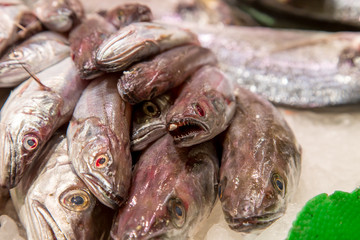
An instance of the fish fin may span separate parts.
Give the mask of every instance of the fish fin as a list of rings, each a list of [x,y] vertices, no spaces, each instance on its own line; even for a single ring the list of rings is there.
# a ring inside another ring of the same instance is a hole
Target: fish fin
[[[42,90],[51,91],[51,89],[43,84],[44,83],[41,83],[40,79],[27,68],[23,63],[19,62],[23,68],[31,77],[33,79],[39,84],[42,89]]]

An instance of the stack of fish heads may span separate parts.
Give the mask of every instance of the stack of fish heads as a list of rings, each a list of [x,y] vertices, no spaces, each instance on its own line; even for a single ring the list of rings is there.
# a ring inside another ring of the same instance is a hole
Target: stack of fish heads
[[[74,169],[79,176],[86,184],[95,196],[97,196],[101,202],[110,207],[115,208],[122,204],[127,197],[128,190],[130,186],[131,172],[130,136],[129,136],[131,120],[131,105],[123,101],[117,91],[116,84],[116,76],[107,74],[93,80],[83,92],[77,104],[68,128],[67,133],[69,144],[69,156],[73,163]]]
[[[11,190],[11,195],[13,203],[17,211],[21,221],[26,230],[28,239],[106,239],[112,219],[113,213],[110,209],[99,203],[86,186],[72,169],[70,160],[68,154],[66,137],[64,133],[58,133],[50,140],[36,163],[31,170],[24,177],[17,187]]]
[[[216,200],[216,190],[218,174],[218,159],[214,147],[210,141],[190,148],[176,148],[173,142],[172,137],[167,134],[142,152],[140,158],[135,167],[132,180],[132,184],[129,198],[124,206],[119,211],[111,231],[112,238],[121,240],[130,239],[188,239],[189,235],[191,231],[197,223],[208,216]]]
[[[169,132],[173,137],[176,144],[180,147],[188,147],[211,139],[226,129],[234,115],[235,111],[235,99],[231,83],[223,73],[223,72],[216,67],[212,66],[205,66],[200,69],[186,82],[174,104],[170,109],[166,117],[167,128]]]
[[[0,153],[1,178],[0,185],[12,188],[19,182],[21,178],[33,161],[37,158],[40,153],[42,148],[55,131],[62,125],[70,120],[74,108],[82,92],[87,84],[79,78],[76,68],[72,61],[69,57],[56,64],[48,68],[37,75],[38,81],[31,78],[20,85],[12,92],[1,110],[0,117],[1,136],[0,141],[3,149]]]
[[[284,214],[287,204],[293,195],[299,181],[301,164],[301,151],[292,132],[281,115],[271,104],[260,97],[244,89],[237,88],[237,112],[225,135],[220,172],[219,194],[225,218],[230,228],[236,231],[247,232],[265,228]]]

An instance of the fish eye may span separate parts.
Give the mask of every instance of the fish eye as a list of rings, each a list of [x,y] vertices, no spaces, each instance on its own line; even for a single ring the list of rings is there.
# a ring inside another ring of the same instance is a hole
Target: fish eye
[[[9,54],[9,58],[12,59],[21,59],[23,56],[23,52],[20,50],[16,50],[14,51]]]
[[[180,228],[185,224],[186,216],[186,212],[184,206],[182,202],[179,198],[172,198],[168,201],[167,208],[171,216],[171,220],[175,227]]]
[[[285,183],[283,179],[280,175],[276,174],[273,174],[272,179],[272,183],[274,187],[278,192],[283,193],[285,190]]]
[[[122,10],[119,10],[117,14],[117,17],[119,21],[123,21],[122,20],[124,13]]]
[[[27,150],[30,151],[35,150],[38,146],[39,142],[37,137],[33,135],[27,135],[23,138],[22,143],[23,147]]]
[[[160,115],[160,112],[158,106],[153,103],[149,101],[147,102],[145,102],[142,107],[144,113],[149,116],[152,117],[156,117]]]
[[[197,115],[199,115],[201,117],[205,116],[205,113],[203,109],[200,105],[201,104],[196,103],[195,102],[192,106],[195,111],[196,111]]]
[[[109,157],[105,154],[101,154],[103,155],[98,156],[95,161],[95,167],[99,169],[106,167],[109,163]]]
[[[91,205],[92,200],[90,195],[87,191],[83,190],[72,190],[70,191],[65,193],[60,197],[60,201],[61,205],[71,211],[83,211],[89,208]]]
[[[219,199],[222,200],[225,187],[227,182],[227,178],[225,176],[224,179],[220,181],[219,185],[218,186],[218,191]]]

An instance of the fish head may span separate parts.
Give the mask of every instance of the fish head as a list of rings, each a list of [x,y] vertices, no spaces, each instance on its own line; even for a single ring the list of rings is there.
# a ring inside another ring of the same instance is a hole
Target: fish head
[[[147,22],[152,20],[152,13],[149,7],[148,6],[136,3],[130,3],[126,4],[120,5],[108,11],[107,12],[105,18],[111,23],[118,29],[134,22],[141,22],[145,21]]]
[[[224,130],[225,130],[229,123],[235,112],[235,102],[234,98],[228,97],[215,90],[207,90],[209,91],[202,92],[193,97],[191,93],[182,95],[177,99],[175,103],[170,109],[166,117],[167,127],[168,132],[173,136],[175,144],[180,147],[188,147],[211,139]]]
[[[76,136],[74,136],[69,149],[75,170],[91,191],[102,203],[111,208],[116,208],[121,205],[127,196],[131,178],[131,158],[129,146],[121,142],[108,126],[104,126],[98,119],[89,119],[78,126],[81,131],[77,131]],[[75,121],[70,124],[77,124]]]
[[[112,227],[111,234],[112,238],[121,240],[138,239],[187,239],[189,230],[205,215],[209,214],[211,207],[207,208],[208,205],[212,206],[215,202],[216,196],[214,185],[214,178],[217,168],[209,161],[204,160],[212,150],[205,152],[180,149],[181,159],[175,160],[174,154],[170,151],[172,156],[156,153],[158,155],[162,155],[159,162],[155,161],[149,164],[151,152],[145,154],[147,158],[135,167],[133,177],[133,181],[130,196],[126,203],[120,210]],[[174,149],[173,144],[160,144],[156,146],[162,151],[166,149]],[[171,136],[165,136],[153,144],[168,142],[172,142]],[[172,158],[171,160],[164,160]]]
[[[288,203],[293,194],[299,179],[300,157],[299,149],[292,142],[285,139],[275,137],[273,138],[260,138],[255,144],[255,151],[248,150],[246,154],[242,155],[237,154],[238,150],[232,149],[227,157],[237,158],[237,165],[232,166],[228,165],[227,169],[221,168],[220,173],[220,182],[218,192],[225,218],[230,228],[236,231],[243,232],[249,232],[263,229],[271,224],[279,218],[285,213]],[[248,145],[240,147],[244,149],[254,149]]]
[[[142,102],[134,106],[132,127],[131,144],[132,150],[136,151],[141,150],[147,146],[147,145],[160,137],[166,133],[166,123],[165,118],[168,111],[173,102],[172,98],[170,94],[165,94],[151,100]]]
[[[109,209],[99,203],[86,186],[76,175],[71,169],[70,162],[49,166],[46,170],[42,172],[29,190],[25,200],[25,208],[28,227],[27,231],[29,239],[100,239],[101,235],[106,235],[105,231],[109,231],[107,226],[111,226],[111,220],[105,218],[103,215],[111,219],[112,215]],[[63,158],[68,159],[67,156],[59,156]]]
[[[10,121],[0,123],[0,129],[2,136],[0,139],[0,143],[3,149],[0,153],[0,164],[1,168],[0,185],[12,188],[16,186],[21,179],[23,175],[30,165],[40,152],[40,150],[47,141],[51,129],[44,127],[41,121],[41,117],[34,112],[31,112],[35,114],[28,115],[18,114],[13,117]],[[35,109],[28,109],[24,108],[23,111],[32,111]],[[30,117],[35,121],[27,121]]]

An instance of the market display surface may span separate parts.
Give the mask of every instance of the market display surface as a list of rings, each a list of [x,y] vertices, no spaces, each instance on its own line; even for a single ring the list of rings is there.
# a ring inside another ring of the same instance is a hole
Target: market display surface
[[[358,199],[356,189],[360,184],[357,140],[360,135],[360,112],[357,105],[360,100],[359,33],[346,31],[357,29],[356,18],[328,14],[329,3],[325,4],[321,17],[314,17],[311,9],[302,8],[307,14],[292,14],[294,6],[288,3],[233,1],[167,1],[160,4],[157,0],[135,2],[59,0],[43,1],[0,0],[0,13],[5,17],[0,29],[0,80],[2,108],[0,114],[0,238],[13,239],[300,239],[316,235],[315,225],[325,233],[334,226],[351,238],[355,234]],[[282,22],[259,13],[264,7],[270,11],[276,10],[303,20],[299,26],[309,20],[322,23],[334,23],[334,29],[343,32],[331,32],[259,27],[259,22],[271,26],[283,26]],[[351,7],[356,11],[358,6],[345,3],[334,10],[340,13]],[[345,212],[355,221],[346,221]]]

